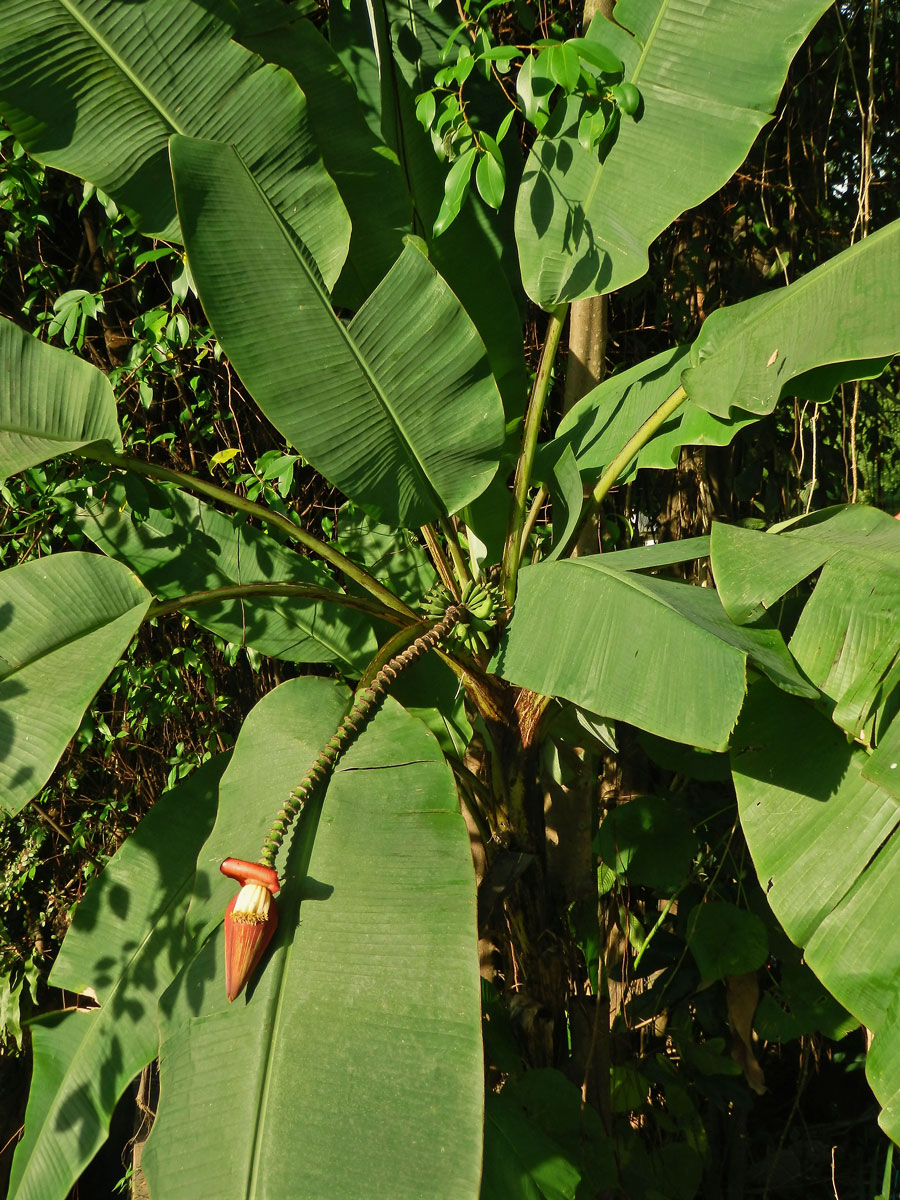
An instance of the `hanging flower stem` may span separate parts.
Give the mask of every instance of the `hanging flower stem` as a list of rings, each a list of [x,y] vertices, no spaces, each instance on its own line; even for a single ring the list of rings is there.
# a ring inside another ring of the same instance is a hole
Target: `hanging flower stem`
[[[289,828],[315,790],[330,778],[340,757],[360,734],[384,699],[390,686],[401,672],[429,650],[443,641],[463,616],[461,606],[451,605],[437,624],[385,664],[372,680],[371,684],[358,692],[350,710],[316,759],[304,780],[292,791],[288,800],[275,819],[264,841],[259,861],[265,867],[273,868],[275,859]]]

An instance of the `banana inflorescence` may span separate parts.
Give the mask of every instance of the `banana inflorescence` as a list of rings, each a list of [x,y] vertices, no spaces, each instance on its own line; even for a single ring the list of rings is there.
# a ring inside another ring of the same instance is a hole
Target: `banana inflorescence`
[[[466,582],[458,603],[465,613],[454,628],[448,640],[455,640],[467,649],[470,653],[477,654],[490,646],[488,635],[496,622],[496,617],[500,607],[500,596],[498,590],[482,580]],[[439,583],[427,593],[424,603],[424,614],[430,618],[437,620],[443,616],[447,608],[455,602],[446,588]]]

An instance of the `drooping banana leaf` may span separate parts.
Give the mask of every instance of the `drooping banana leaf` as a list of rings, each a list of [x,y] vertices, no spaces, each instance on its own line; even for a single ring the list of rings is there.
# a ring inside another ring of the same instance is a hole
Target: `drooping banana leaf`
[[[708,557],[710,540],[707,535],[693,538],[684,538],[671,542],[657,543],[604,553],[604,561],[606,565],[617,570],[657,570],[662,567],[689,562]]]
[[[257,979],[232,1006],[225,998],[220,930],[162,1000],[161,1105],[142,1161],[153,1194],[175,1200],[203,1193],[237,1198],[287,1194],[300,1200],[385,1195],[412,1200],[430,1196],[477,1200],[480,1176],[483,1084],[474,889],[468,844],[451,775],[427,729],[390,700],[341,762],[323,800],[308,807],[282,862],[278,932]],[[189,921],[200,933],[217,925],[234,888],[216,869],[227,854],[253,856],[270,819],[346,710],[347,692],[329,681],[307,678],[288,682],[271,693],[249,714],[221,788],[219,819],[200,859],[197,890]],[[416,1138],[409,1138],[409,1112],[416,1112]],[[193,1137],[182,1135],[189,1118]]]
[[[336,580],[318,564],[284,547],[237,516],[230,516],[178,490],[129,478],[126,484],[113,483],[101,498],[92,499],[78,520],[82,529],[105,553],[129,566],[155,595],[163,600],[237,584],[268,583],[299,583],[338,592]],[[293,662],[334,663],[353,672],[362,672],[377,648],[368,617],[350,608],[301,596],[247,596],[198,605],[185,611],[197,623],[236,644],[250,646],[264,654]]]
[[[727,445],[742,428],[771,411],[785,393],[826,402],[842,382],[879,376],[894,353],[900,353],[900,333],[894,316],[900,301],[900,220],[840,254],[791,285],[711,313],[691,347],[675,347],[603,381],[567,413],[552,440],[541,447],[536,464],[537,479],[548,473],[565,445],[571,445],[582,474],[598,473],[670,394],[683,384],[689,397],[638,454],[623,474],[626,478],[640,468],[668,469],[676,463],[682,445]],[[879,304],[873,308],[870,296],[879,295]]]
[[[867,1078],[884,1109],[879,1121],[891,1139],[900,1140],[900,1048],[897,1021],[900,991],[900,925],[896,918],[896,898],[900,884],[900,804],[864,776],[867,752],[849,744],[843,732],[813,707],[760,681],[753,685],[738,724],[731,758],[742,824],[760,882],[777,917],[793,941],[804,949],[804,959],[837,1000],[874,1033],[874,1043],[867,1062]]]
[[[515,610],[495,664],[504,678],[548,696],[562,696],[598,715],[623,720],[662,737],[712,750],[725,749],[745,695],[747,659],[782,687],[805,697],[819,694],[798,672],[777,630],[746,629],[730,622],[714,591],[608,568],[602,555],[529,566],[521,575]],[[559,595],[566,595],[566,609],[560,609]]]
[[[377,519],[392,525],[416,526],[457,510],[484,490],[496,470],[503,433],[503,407],[480,338],[451,290],[435,271],[416,242],[410,241],[384,281],[347,326],[337,317],[304,248],[278,218],[263,189],[234,150],[216,143],[174,136],[171,150],[181,222],[193,272],[209,321],[246,386],[268,417],[314,466]]]
[[[616,139],[603,160],[596,149],[585,150],[576,136],[582,108],[577,96],[562,100],[530,153],[518,199],[516,230],[525,288],[534,301],[549,309],[559,303],[614,290],[642,276],[648,268],[647,246],[678,216],[716,191],[740,165],[760,129],[770,118],[793,55],[827,5],[820,0],[762,0],[749,6],[744,0],[620,0],[614,10],[615,26],[605,22],[595,32],[625,62],[625,77],[640,90],[641,106],[634,118],[623,115]]]
[[[874,746],[900,705],[900,523],[881,511],[860,506],[843,506],[783,525],[778,533],[766,533],[715,524],[711,539],[711,559],[718,590],[727,611],[738,621],[754,620],[791,588],[821,567],[821,573],[792,634],[789,647],[802,672],[834,703],[833,720],[853,737]]]
[[[228,20],[232,26],[236,40],[244,44],[246,39],[260,34],[287,33],[295,23],[316,12],[315,0],[293,0],[289,6],[278,0],[241,0],[240,4],[231,4],[219,10],[223,18]]]
[[[900,306],[900,219],[857,243],[790,285],[710,314],[691,350],[691,366],[684,374],[683,384],[695,405],[724,418],[735,408],[760,415],[770,412],[784,393],[823,399],[843,381],[878,376],[892,355],[900,353],[900,327],[895,317]]]
[[[445,754],[459,762],[463,761],[473,733],[466,710],[466,697],[457,677],[436,654],[426,656],[404,671],[392,688],[392,694],[403,706],[406,711],[420,720],[431,730]]]
[[[553,466],[549,485],[553,507],[553,544],[546,556],[547,561],[555,560],[562,555],[577,527],[584,500],[584,488],[577,462],[570,446],[565,445]]]
[[[396,151],[396,147],[382,130],[381,89],[378,58],[381,48],[377,52],[373,43],[372,10],[365,0],[351,0],[348,5],[341,0],[328,0],[328,40],[351,79],[366,120],[375,136]]]
[[[89,889],[78,907],[49,979],[54,986],[78,994],[91,989],[100,1007],[51,1014],[31,1024],[34,1069],[24,1132],[13,1159],[10,1193],[20,1200],[65,1200],[80,1174],[106,1138],[115,1104],[135,1075],[158,1054],[157,1001],[181,965],[185,947],[183,923],[198,852],[213,826],[220,778],[230,756],[225,753],[199,768],[183,783],[162,796]]]
[[[204,4],[188,0],[145,0],[137,5],[108,0],[6,0],[0,27],[0,112],[30,154],[42,162],[75,174],[105,190],[145,233],[173,240],[179,237],[167,148],[169,136],[175,132],[234,144],[262,182],[279,213],[307,244],[328,286],[337,279],[345,258],[350,234],[349,220],[333,183],[325,171],[309,129],[304,96],[288,73],[262,65],[258,58],[232,40],[229,28]]]
[[[486,1108],[484,1175],[480,1200],[575,1200],[576,1196],[594,1195],[617,1185],[617,1172],[612,1140],[607,1136],[595,1108],[581,1106],[576,1086],[558,1070],[543,1068],[529,1070],[506,1082],[499,1093],[488,1092]]]
[[[895,715],[893,719],[879,735],[877,746],[863,768],[863,775],[896,798],[900,800],[900,717]]]
[[[86,708],[136,632],[152,598],[127,568],[101,556],[72,551],[32,560],[0,573],[0,807],[13,814],[40,791],[76,731]]]
[[[9,321],[0,319],[0,479],[57,456],[99,441],[109,442],[118,450],[122,445],[112,388],[104,375],[94,367],[68,352],[45,345]]]
[[[690,347],[674,347],[606,379],[584,397],[564,416],[553,439],[540,447],[535,463],[535,478],[544,479],[565,448],[571,447],[580,473],[590,479],[597,477],[640,427],[680,385],[683,373],[690,363]],[[722,419],[704,411],[688,400],[670,418],[637,454],[619,478],[631,479],[639,468],[671,469],[677,464],[681,448],[686,445],[727,445],[742,428],[758,418],[752,417]]]

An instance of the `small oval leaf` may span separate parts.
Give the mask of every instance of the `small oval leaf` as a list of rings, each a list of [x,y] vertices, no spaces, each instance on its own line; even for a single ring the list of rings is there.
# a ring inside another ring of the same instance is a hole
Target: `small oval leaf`
[[[458,215],[468,192],[472,170],[475,162],[476,150],[472,147],[460,156],[452,165],[445,181],[445,195],[434,226],[433,233],[436,238],[449,227]]]

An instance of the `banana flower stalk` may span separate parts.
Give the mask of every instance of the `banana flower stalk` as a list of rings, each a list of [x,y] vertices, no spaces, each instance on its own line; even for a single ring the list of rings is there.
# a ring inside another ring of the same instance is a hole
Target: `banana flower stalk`
[[[273,898],[280,888],[276,872],[263,864],[228,858],[219,866],[222,873],[241,882],[241,889],[227,907],[225,914],[225,943],[226,991],[229,1002],[233,1002],[241,992],[256,968],[276,929],[278,920],[277,907]]]

